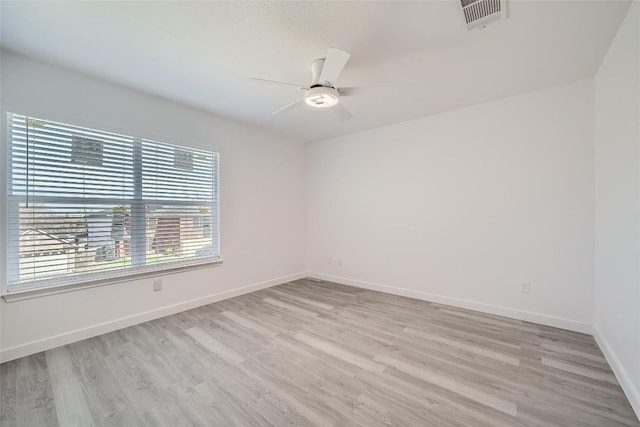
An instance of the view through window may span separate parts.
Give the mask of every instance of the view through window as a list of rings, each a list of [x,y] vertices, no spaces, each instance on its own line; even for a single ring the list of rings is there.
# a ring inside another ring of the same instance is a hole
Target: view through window
[[[218,201],[218,154],[214,152],[32,118],[22,115],[8,114],[8,130],[7,223],[7,280],[9,292],[88,281],[183,265],[203,263],[219,259]]]

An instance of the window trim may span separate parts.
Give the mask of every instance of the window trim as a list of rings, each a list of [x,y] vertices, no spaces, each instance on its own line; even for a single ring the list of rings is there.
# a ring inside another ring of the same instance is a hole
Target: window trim
[[[178,265],[174,262],[164,268],[151,271],[138,271],[134,273],[129,271],[128,273],[107,278],[91,279],[53,286],[18,290],[3,294],[1,298],[8,303],[47,296],[63,293],[78,291],[92,288],[144,279],[170,275],[183,272],[220,266],[224,263],[222,258],[211,258],[210,260],[203,262]]]
[[[11,139],[10,115],[21,115],[27,117],[35,117],[36,115],[1,109],[0,132],[5,141],[0,148],[0,162],[6,170],[0,174],[0,213],[0,241],[6,242],[0,250],[0,270],[5,272],[0,279],[0,298],[6,302],[11,302],[108,285],[148,278],[169,275],[186,271],[222,266],[220,219],[221,215],[220,202],[220,171],[221,155],[220,150],[198,144],[186,144],[162,141],[164,138],[156,136],[147,137],[131,136],[135,141],[145,139],[182,147],[210,151],[217,157],[216,174],[213,183],[214,194],[217,194],[217,206],[213,211],[211,222],[217,224],[218,236],[212,243],[217,255],[206,257],[151,264],[125,269],[115,269],[112,274],[105,274],[109,270],[103,270],[95,274],[89,273],[70,277],[67,284],[55,277],[29,281],[29,285],[15,290],[9,290],[9,271],[8,258],[11,246],[9,237],[13,234],[9,227],[10,218],[8,204],[13,203],[20,203],[13,200],[15,196],[9,196],[9,186],[11,182],[10,172],[12,167],[9,146]],[[43,120],[58,122],[65,124],[109,133],[128,134],[135,134],[135,132],[115,129],[102,123],[86,123],[65,119],[52,118]],[[58,282],[58,284],[47,286],[41,283]],[[136,202],[144,204],[144,199]],[[100,198],[101,203],[107,199]],[[135,204],[132,198],[131,207]],[[144,244],[146,249],[146,238]]]

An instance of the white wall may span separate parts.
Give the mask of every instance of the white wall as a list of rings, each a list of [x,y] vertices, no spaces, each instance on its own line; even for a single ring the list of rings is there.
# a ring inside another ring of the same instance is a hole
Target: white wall
[[[307,158],[309,270],[314,276],[583,331],[590,331],[594,299],[593,268],[593,80],[586,80],[528,93],[435,116],[309,144]],[[520,293],[520,283],[528,281],[532,284],[531,294]],[[342,266],[328,265],[328,257],[341,258]]]
[[[2,51],[1,78],[3,114],[8,111],[153,138],[165,141],[218,149],[221,154],[221,188],[222,266],[165,276],[163,292],[152,292],[152,278],[16,302],[0,304],[0,322],[2,359],[11,358],[193,306],[236,293],[237,289],[251,285],[261,286],[278,283],[299,275],[305,268],[305,231],[304,144],[148,95],[86,76],[41,63]],[[4,130],[1,143],[6,144]]]
[[[640,3],[634,2],[629,10],[595,79],[595,223],[595,336],[610,362],[636,412],[640,418]]]

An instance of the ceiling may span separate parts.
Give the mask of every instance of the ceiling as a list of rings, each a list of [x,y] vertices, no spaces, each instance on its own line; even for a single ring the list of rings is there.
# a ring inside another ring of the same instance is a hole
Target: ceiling
[[[4,48],[90,74],[218,114],[295,137],[304,141],[323,139],[425,116],[594,75],[630,4],[626,1],[508,1],[509,19],[493,23],[483,30],[467,31],[459,1],[317,2],[194,2],[116,1],[110,2],[2,1],[1,6],[1,43]],[[340,120],[331,111],[303,108],[272,115],[275,110],[303,96],[295,87],[265,85],[246,80],[250,76],[310,84],[310,62],[325,55],[328,47],[344,48],[353,56],[336,84],[363,88],[341,102],[355,116],[350,120]]]

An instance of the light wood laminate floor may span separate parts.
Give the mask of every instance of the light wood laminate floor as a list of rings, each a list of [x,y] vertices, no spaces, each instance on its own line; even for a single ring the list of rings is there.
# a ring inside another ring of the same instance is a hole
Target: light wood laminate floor
[[[300,280],[170,316],[2,364],[0,368],[1,426],[274,426],[384,426],[640,426],[625,396],[591,336],[447,306],[324,282]]]

